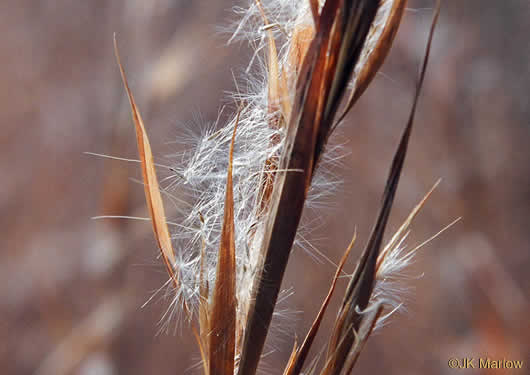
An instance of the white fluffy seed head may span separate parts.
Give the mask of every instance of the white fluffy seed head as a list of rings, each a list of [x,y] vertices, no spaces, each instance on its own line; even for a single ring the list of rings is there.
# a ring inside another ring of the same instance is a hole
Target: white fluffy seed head
[[[382,327],[393,313],[405,308],[404,307],[404,297],[408,292],[405,281],[412,276],[405,271],[414,261],[415,251],[408,251],[404,243],[410,232],[406,232],[399,240],[392,244],[390,249],[388,244],[382,252],[386,254],[381,262],[376,274],[376,282],[374,291],[371,298],[371,304],[375,305],[381,303],[387,307],[388,313],[381,316],[378,320],[376,328]]]
[[[254,48],[255,54],[249,66],[243,84],[238,84],[238,91],[232,95],[241,105],[233,160],[234,211],[238,298],[240,307],[250,302],[252,280],[255,275],[266,214],[262,210],[263,180],[272,173],[267,161],[279,159],[284,137],[284,130],[270,125],[278,114],[270,112],[268,82],[279,77],[270,77],[267,61],[267,39],[272,34],[278,47],[278,60],[280,72],[286,72],[289,68],[287,64],[290,39],[296,26],[302,23],[312,22],[306,1],[261,0],[262,11],[256,0],[249,0],[248,7],[233,9],[240,19],[230,40],[245,39]],[[177,195],[186,194],[190,207],[180,221],[178,230],[173,235],[177,260],[176,268],[180,283],[174,301],[184,302],[192,311],[196,310],[200,297],[200,284],[201,264],[204,264],[204,277],[210,286],[215,284],[217,259],[222,227],[230,142],[237,117],[235,116],[225,125],[214,124],[198,131],[191,131],[186,139],[188,150],[174,156],[179,162],[173,168],[175,176],[166,181]],[[319,173],[314,180],[327,193],[332,193],[337,184],[325,178],[326,173]],[[337,160],[337,155],[325,158],[334,164]],[[317,186],[311,190],[322,196]],[[269,24],[264,23],[263,10]],[[314,205],[314,199],[308,199]]]
[[[278,113],[272,113],[269,101],[269,83],[281,77],[271,77],[268,62],[268,38],[273,37],[277,51],[279,74],[284,74],[289,82],[287,94],[294,98],[294,82],[302,59],[305,47],[312,37],[314,25],[308,0],[248,0],[247,6],[233,8],[238,20],[233,26],[230,41],[245,40],[254,49],[254,54],[246,70],[246,74],[232,98],[241,104],[234,151],[233,170],[235,236],[237,275],[236,282],[239,314],[244,321],[245,306],[250,303],[252,286],[259,259],[259,250],[262,240],[266,213],[262,212],[262,190],[263,180],[272,173],[267,160],[278,160],[282,148],[285,129],[271,126]],[[200,300],[201,264],[204,278],[209,285],[211,291],[216,279],[216,267],[223,219],[229,148],[237,116],[233,117],[226,125],[216,123],[206,127],[199,124],[198,129],[192,129],[184,140],[188,150],[172,156],[179,162],[173,166],[174,176],[166,181],[176,196],[186,195],[189,207],[178,223],[178,228],[173,235],[177,261],[175,267],[180,284],[174,295],[174,305],[184,303],[189,311],[195,312]],[[340,160],[342,146],[328,146],[314,177],[306,202],[307,207],[320,207],[323,197],[333,194],[340,183],[327,166],[335,166]],[[360,68],[368,59],[388,18],[394,0],[383,0],[368,40],[355,69],[353,84]],[[389,276],[410,258],[405,257],[386,262],[381,269],[386,276],[378,280],[378,295],[383,295],[383,290],[389,290]],[[303,222],[295,244],[312,252],[312,245],[306,241]]]
[[[192,205],[188,213],[182,220],[180,229],[174,234],[174,238],[179,259],[177,267],[182,285],[179,292],[190,305],[196,305],[199,297],[199,278],[202,254],[204,253],[205,279],[214,286],[216,265],[222,226],[228,162],[228,151],[235,122],[235,118],[219,130],[209,129],[197,135],[191,149],[178,156],[184,162],[174,167],[177,176],[173,182],[173,187],[188,194]],[[261,176],[269,171],[264,170],[265,161],[269,158],[277,156],[281,143],[274,145],[269,141],[273,137],[282,137],[278,130],[271,129],[267,124],[266,106],[251,101],[241,111],[235,145],[233,164],[235,237],[238,271],[247,266],[253,243],[250,239],[259,235],[256,230]]]

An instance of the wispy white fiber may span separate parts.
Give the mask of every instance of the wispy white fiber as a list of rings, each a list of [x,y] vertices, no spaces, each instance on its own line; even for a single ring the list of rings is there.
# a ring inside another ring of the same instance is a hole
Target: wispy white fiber
[[[404,300],[409,292],[406,281],[412,278],[419,278],[424,274],[412,275],[407,270],[414,262],[416,255],[420,249],[436,238],[459,221],[462,218],[457,218],[438,232],[414,248],[408,248],[404,243],[408,236],[410,231],[400,229],[389,242],[382,251],[380,258],[382,258],[376,273],[376,280],[375,289],[371,297],[370,304],[372,306],[382,304],[387,307],[387,313],[382,316],[378,319],[376,328],[382,327],[390,316],[395,312],[406,309]],[[411,222],[407,222],[405,228],[409,226]]]
[[[281,153],[285,128],[270,126],[283,113],[272,113],[269,101],[269,82],[280,77],[269,77],[268,56],[268,38],[273,37],[278,51],[279,72],[294,80],[289,53],[296,30],[314,27],[308,0],[247,0],[246,6],[238,6],[233,9],[238,20],[233,25],[229,42],[246,40],[254,51],[254,55],[247,67],[245,75],[237,80],[237,90],[229,96],[239,104],[239,121],[235,141],[233,169],[235,238],[237,273],[236,284],[239,311],[249,303],[262,240],[266,212],[263,212],[262,199],[264,181],[273,176],[274,171],[269,169],[271,162],[276,165]],[[205,279],[211,287],[214,283],[223,217],[229,149],[234,127],[238,116],[234,114],[227,124],[216,123],[206,126],[200,124],[179,141],[186,143],[186,151],[172,156],[176,163],[170,167],[170,176],[163,180],[167,192],[187,196],[186,201],[190,203],[189,208],[177,223],[180,227],[172,232],[176,259],[175,269],[179,282],[179,288],[173,292],[174,305],[184,304],[189,311],[194,312],[198,306],[200,285],[201,264],[204,264]],[[328,146],[313,181],[306,204],[310,208],[320,208],[324,197],[332,195],[340,183],[329,167],[340,163],[341,145]],[[354,73],[353,82],[361,67],[368,59],[388,19],[394,0],[383,0],[368,40]],[[390,275],[411,260],[406,255],[399,258],[400,251],[396,251],[391,255],[398,257],[392,264],[391,257],[381,268],[381,276],[377,291],[390,290]],[[306,227],[302,224],[295,244],[317,255],[319,251],[305,239]],[[298,173],[295,171],[276,171],[282,173]],[[294,91],[287,94],[294,97]],[[316,258],[327,259],[324,255]]]
[[[405,232],[394,244],[392,240],[382,252],[386,254],[376,274],[376,284],[371,299],[371,304],[383,303],[390,311],[379,318],[377,323],[377,327],[382,327],[386,321],[393,313],[404,309],[404,298],[408,292],[405,281],[411,278],[410,274],[405,271],[413,262],[416,252],[407,248],[404,242],[407,238],[410,232]]]
[[[269,77],[267,62],[267,39],[272,33],[278,46],[280,70],[286,70],[289,41],[296,26],[304,22],[312,22],[307,1],[279,0],[262,0],[260,4],[267,19],[267,26],[257,1],[249,0],[247,7],[237,7],[233,9],[239,19],[229,41],[246,40],[255,51],[255,55],[244,77],[237,82],[237,91],[230,96],[241,104],[235,143],[233,167],[234,205],[238,300],[243,303],[250,303],[250,288],[258,261],[258,252],[263,234],[263,224],[266,213],[262,212],[262,187],[266,178],[271,177],[274,171],[268,169],[268,161],[277,161],[281,153],[284,130],[270,126],[279,113],[272,113],[268,101],[268,82],[279,77]],[[165,185],[179,194],[186,194],[191,206],[179,223],[181,227],[173,233],[177,261],[175,267],[180,284],[173,296],[175,303],[183,303],[193,312],[199,299],[201,256],[203,248],[206,278],[210,286],[214,286],[217,259],[223,218],[229,147],[237,117],[235,114],[227,124],[200,125],[197,129],[191,129],[181,142],[185,142],[188,150],[172,156],[177,162],[172,167],[173,174],[166,181]],[[333,193],[339,183],[330,172],[319,172],[314,178],[314,183],[308,198],[308,207],[318,207],[319,198]],[[327,154],[322,164],[336,164],[340,159],[337,146]],[[277,171],[283,173],[298,173],[295,171]]]

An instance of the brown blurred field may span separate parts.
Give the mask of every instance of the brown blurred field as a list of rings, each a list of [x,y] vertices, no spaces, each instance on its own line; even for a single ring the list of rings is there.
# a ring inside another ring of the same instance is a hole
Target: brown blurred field
[[[161,293],[142,309],[143,305],[167,279],[147,221],[89,219],[99,215],[147,216],[138,164],[85,155],[91,152],[136,159],[135,137],[112,48],[112,35],[116,32],[126,70],[149,133],[157,160],[168,163],[166,156],[179,150],[175,142],[187,128],[214,121],[227,91],[234,90],[232,72],[238,75],[246,66],[251,53],[245,44],[226,45],[227,35],[217,31],[234,17],[229,11],[234,1],[179,0],[61,1],[4,0],[0,5],[1,103],[0,171],[1,242],[0,246],[0,374],[180,374],[199,362],[199,354],[187,327],[171,320],[168,333],[158,324],[170,303]],[[466,374],[524,374],[530,367],[530,217],[530,3],[523,0],[445,0],[404,172],[389,227],[393,231],[439,177],[443,180],[413,226],[408,245],[419,244],[459,216],[462,220],[422,250],[411,270],[406,314],[396,314],[368,343],[355,372],[390,374],[453,374],[446,364],[451,357],[489,357],[495,359],[525,360],[526,370],[468,370]],[[306,213],[318,223],[311,236],[313,245],[337,263],[356,226],[359,235],[355,255],[360,252],[375,218],[390,162],[408,113],[434,1],[411,1],[396,42],[385,66],[340,130],[337,140],[346,144],[342,166],[333,171],[345,181],[326,209]],[[279,306],[287,311],[271,334],[263,371],[277,374],[286,362],[295,336],[303,337],[327,289],[335,267],[297,250],[289,264],[284,288],[293,287],[294,294]],[[315,347],[323,347],[326,339],[322,336]],[[331,328],[329,318],[320,332]],[[347,267],[353,270],[355,256]]]

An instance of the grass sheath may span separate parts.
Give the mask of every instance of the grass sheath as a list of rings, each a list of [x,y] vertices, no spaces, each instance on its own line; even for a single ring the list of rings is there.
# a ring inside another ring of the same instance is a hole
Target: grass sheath
[[[250,40],[255,32],[264,43],[256,49],[256,53],[266,52],[263,87],[247,97],[240,94],[241,107],[228,125],[213,133],[206,134],[197,145],[198,151],[190,157],[188,167],[178,170],[179,180],[197,190],[204,189],[211,195],[201,195],[182,228],[193,228],[183,235],[193,247],[188,253],[175,252],[168,228],[151,150],[143,122],[130,89],[115,45],[116,56],[131,107],[135,127],[147,202],[156,240],[177,294],[175,304],[183,306],[187,316],[199,329],[193,327],[206,375],[254,375],[258,368],[287,265],[296,237],[303,210],[317,169],[324,162],[326,145],[331,134],[369,85],[388,54],[400,24],[407,0],[252,0],[235,36],[251,23]],[[431,192],[421,201],[387,245],[383,246],[385,230],[400,179],[414,122],[414,117],[429,58],[429,52],[440,7],[438,0],[410,115],[391,165],[379,212],[370,236],[346,288],[320,369],[314,359],[310,372],[325,375],[350,374],[367,340],[377,325],[401,305],[395,296],[385,296],[385,282],[409,263],[414,252],[404,253],[401,245],[413,220]],[[342,270],[355,241],[355,235],[338,266],[327,295],[302,344],[295,345],[283,373],[287,375],[301,375]],[[227,158],[227,162],[221,166],[211,164]],[[193,229],[198,219],[201,230]]]

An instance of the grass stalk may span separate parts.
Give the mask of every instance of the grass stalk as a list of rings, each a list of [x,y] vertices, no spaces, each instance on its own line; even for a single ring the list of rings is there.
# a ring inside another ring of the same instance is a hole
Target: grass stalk
[[[261,34],[266,55],[265,86],[260,92],[262,101],[242,100],[236,116],[226,127],[206,136],[197,146],[207,151],[198,152],[191,158],[189,166],[178,173],[179,179],[192,186],[196,178],[200,187],[206,181],[214,186],[209,191],[224,190],[224,197],[200,198],[188,221],[200,220],[203,231],[189,234],[197,244],[196,257],[189,260],[174,250],[168,228],[151,150],[143,122],[130,89],[116,48],[116,55],[132,111],[145,186],[145,193],[156,239],[169,274],[188,317],[200,327],[194,329],[203,361],[204,373],[214,375],[253,375],[257,371],[286,269],[315,172],[322,162],[329,137],[369,85],[388,54],[397,31],[406,5],[405,0],[299,0],[301,13],[292,15],[285,27],[275,20],[273,1],[255,0],[248,7],[262,23]],[[405,160],[419,97],[425,76],[433,34],[440,7],[438,0],[410,114],[391,165],[379,212],[370,236],[349,282],[332,330],[321,370],[313,367],[314,374],[335,375],[351,373],[364,345],[389,305],[375,293],[383,271],[406,266],[411,254],[399,258],[399,247],[412,220],[423,205],[426,198],[415,209],[387,246],[383,247],[383,239]],[[338,266],[329,290],[310,329],[301,345],[295,344],[284,375],[301,374],[347,258],[354,244],[353,239]],[[255,157],[262,161],[257,173],[244,163],[251,163],[245,153],[245,140],[259,139],[263,152]],[[226,167],[211,167],[211,148],[228,157]],[[277,26],[285,35],[283,48],[278,48]],[[193,300],[198,298],[198,318],[194,318]],[[236,191],[246,192],[249,197],[237,195]],[[275,0],[281,5],[288,4],[287,0]],[[261,138],[254,136],[257,128]]]

